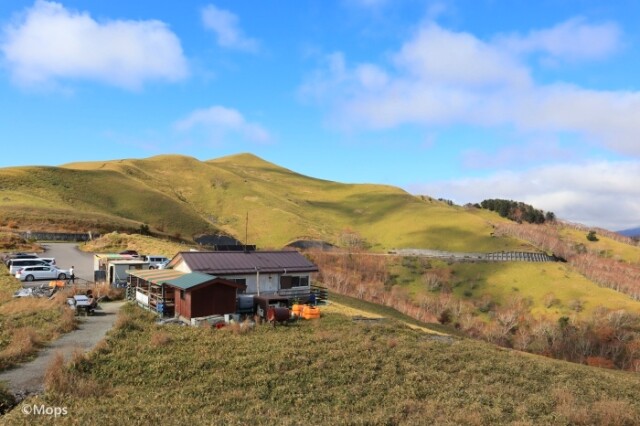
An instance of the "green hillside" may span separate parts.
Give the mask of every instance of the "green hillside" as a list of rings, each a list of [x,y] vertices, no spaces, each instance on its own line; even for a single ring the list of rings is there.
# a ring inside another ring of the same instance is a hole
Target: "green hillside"
[[[0,203],[0,214],[6,225],[35,227],[54,228],[74,230],[135,229],[142,223],[154,223],[157,229],[188,234],[212,230],[212,226],[197,214],[188,204],[154,189],[152,185],[145,184],[128,175],[126,171],[118,171],[105,169],[95,170],[77,170],[66,168],[42,167],[20,167],[0,170],[0,187],[2,187],[2,197]],[[179,218],[179,222],[174,223],[172,218]]]
[[[53,228],[79,230],[136,230],[145,222],[154,231],[190,238],[198,234],[221,231],[244,241],[246,215],[249,214],[248,241],[262,247],[279,247],[301,238],[321,239],[339,245],[356,236],[372,249],[381,251],[397,247],[423,247],[447,250],[493,251],[523,249],[522,243],[514,239],[492,237],[491,221],[504,220],[495,215],[481,214],[424,197],[417,197],[392,186],[364,184],[344,184],[307,177],[265,161],[250,154],[241,154],[203,162],[190,157],[167,155],[138,160],[124,160],[69,164],[62,167],[27,167],[0,169],[0,225],[10,228],[32,229]]]

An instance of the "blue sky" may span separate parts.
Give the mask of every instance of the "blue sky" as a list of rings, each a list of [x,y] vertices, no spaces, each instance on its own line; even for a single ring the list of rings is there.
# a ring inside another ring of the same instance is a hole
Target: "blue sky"
[[[567,220],[618,230],[640,225],[640,29],[640,2],[580,0],[549,1],[493,0],[336,0],[176,2],[79,1],[18,1],[0,2],[0,137],[2,141],[0,167],[27,165],[59,165],[67,162],[145,157],[169,153],[189,155],[204,160],[246,151],[304,174],[337,181],[392,184],[414,193],[452,199],[460,204],[490,198],[509,198],[532,203]]]

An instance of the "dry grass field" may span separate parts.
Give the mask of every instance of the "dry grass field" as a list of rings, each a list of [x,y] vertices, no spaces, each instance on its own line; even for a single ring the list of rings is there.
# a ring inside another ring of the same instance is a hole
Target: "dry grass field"
[[[62,370],[60,362],[52,366],[47,379],[47,394],[36,401],[45,405],[67,407],[68,414],[55,420],[60,424],[141,422],[171,424],[433,424],[603,424],[632,425],[640,422],[640,379],[634,374],[598,369],[500,349],[485,343],[412,329],[391,316],[377,321],[357,321],[339,312],[324,313],[322,319],[275,327],[260,325],[252,329],[233,327],[214,329],[154,325],[150,315],[134,306],[128,306],[103,344],[87,356],[78,356]],[[340,303],[360,312],[368,312],[369,304],[342,297]],[[6,424],[23,424],[25,416],[15,409],[4,419]],[[51,419],[30,416],[29,424],[47,424]]]

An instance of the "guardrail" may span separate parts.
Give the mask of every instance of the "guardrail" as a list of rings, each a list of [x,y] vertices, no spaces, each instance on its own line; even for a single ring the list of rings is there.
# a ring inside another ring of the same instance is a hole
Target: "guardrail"
[[[450,252],[420,249],[397,249],[388,253],[403,256],[412,256],[434,258],[443,259],[461,262],[485,261],[492,262],[507,262],[511,261],[534,262],[557,262],[562,260],[554,256],[537,252],[503,252],[481,253],[472,253]]]

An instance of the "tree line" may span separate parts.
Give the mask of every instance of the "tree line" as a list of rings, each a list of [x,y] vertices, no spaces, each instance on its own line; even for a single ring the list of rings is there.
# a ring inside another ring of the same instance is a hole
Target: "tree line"
[[[497,212],[501,216],[516,222],[520,223],[524,222],[536,224],[541,224],[547,221],[555,221],[555,214],[552,212],[545,212],[530,205],[525,203],[511,200],[499,199],[488,199],[481,202],[477,207]]]

